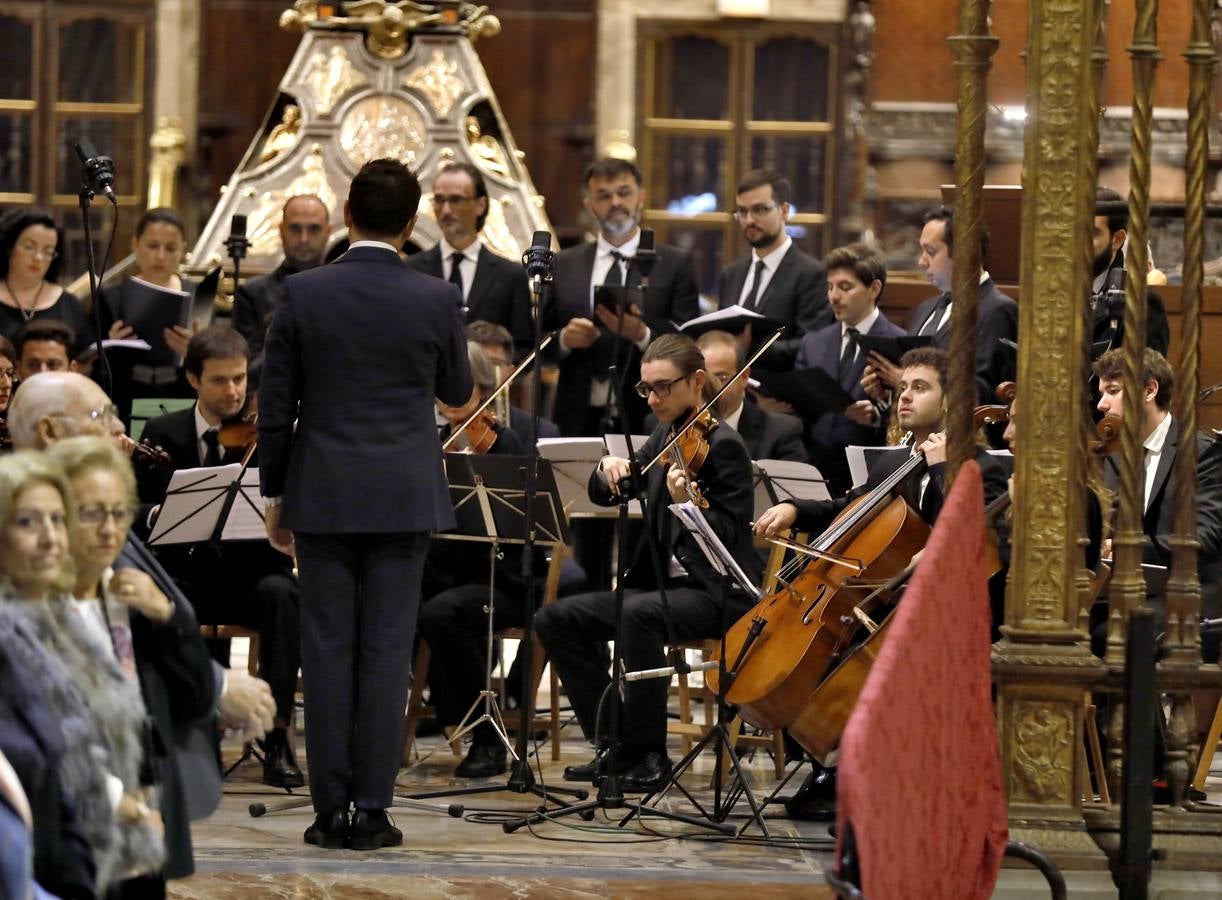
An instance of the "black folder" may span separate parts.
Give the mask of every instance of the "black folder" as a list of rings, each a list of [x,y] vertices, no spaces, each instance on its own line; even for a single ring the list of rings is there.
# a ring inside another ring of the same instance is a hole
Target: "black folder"
[[[841,413],[856,400],[834,378],[820,367],[783,372],[752,369],[751,376],[759,382],[761,391],[770,396],[790,403],[802,418],[812,421],[825,413]]]
[[[933,340],[932,335],[903,335],[890,337],[865,335],[859,334],[856,338],[857,345],[865,355],[876,353],[897,365],[904,354],[911,349],[932,345]]]

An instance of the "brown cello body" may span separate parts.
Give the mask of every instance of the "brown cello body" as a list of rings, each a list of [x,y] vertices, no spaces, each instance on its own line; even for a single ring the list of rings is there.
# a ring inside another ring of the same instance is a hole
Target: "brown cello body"
[[[913,555],[924,546],[930,528],[901,497],[865,495],[857,500],[837,517],[829,532],[836,530],[836,523],[860,519],[835,542],[820,549],[843,560],[851,560],[862,567],[860,572],[846,564],[825,559],[811,559],[791,582],[763,599],[726,634],[726,662],[734,667],[754,625],[760,631],[740,664],[726,698],[747,722],[761,729],[788,728],[799,714],[835,659],[860,626],[857,606],[870,594],[874,585],[858,585],[853,582],[884,582],[907,567]],[[712,671],[706,676],[715,690],[718,676]],[[866,504],[878,505],[877,511],[861,510]]]

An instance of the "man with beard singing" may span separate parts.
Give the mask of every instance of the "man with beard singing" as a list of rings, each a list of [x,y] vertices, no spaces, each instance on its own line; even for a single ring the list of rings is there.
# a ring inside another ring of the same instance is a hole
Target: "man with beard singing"
[[[621,366],[620,384],[631,386],[639,380],[641,355],[651,339],[698,314],[697,288],[690,256],[677,248],[659,245],[643,303],[620,316],[594,303],[597,286],[639,286],[642,282],[640,265],[636,258],[641,235],[639,224],[646,197],[639,168],[624,159],[604,158],[593,163],[585,173],[583,206],[599,223],[598,240],[565,250],[558,255],[552,292],[544,307],[544,331],[560,329],[558,350],[560,375],[556,404],[556,422],[565,436],[602,435],[605,413],[615,411],[607,371],[614,361]],[[645,402],[629,389],[624,394],[630,426],[639,434],[647,411]]]

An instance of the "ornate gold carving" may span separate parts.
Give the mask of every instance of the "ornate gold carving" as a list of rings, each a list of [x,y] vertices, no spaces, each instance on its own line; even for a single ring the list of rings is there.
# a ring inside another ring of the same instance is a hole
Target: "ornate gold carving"
[[[379,95],[363,99],[354,105],[345,116],[340,129],[340,146],[352,165],[358,168],[369,160],[386,157],[397,159],[412,166],[427,142],[427,129],[421,115],[411,103],[392,95]]]
[[[151,151],[148,191],[148,207],[174,207],[177,172],[185,160],[186,137],[179,119],[160,117],[149,142]]]
[[[494,136],[481,134],[481,128],[478,118],[474,116],[466,116],[465,127],[469,149],[474,162],[486,172],[503,177],[509,176],[510,170],[503,148]]]
[[[293,8],[282,12],[279,18],[279,27],[286,30],[298,29],[303,32],[318,21],[318,0],[295,0]]]
[[[278,231],[285,202],[294,196],[311,195],[319,197],[333,215],[337,208],[337,198],[326,177],[322,147],[317,143],[312,145],[302,164],[302,173],[290,183],[287,188],[267,191],[259,196],[255,206],[248,214],[248,237],[251,242],[250,252],[252,256],[275,257],[280,251],[280,240]]]
[[[456,61],[447,61],[444,51],[435,48],[429,62],[418,67],[405,78],[404,85],[421,93],[433,108],[438,117],[445,117],[453,106],[463,95],[466,90],[466,85],[458,74],[458,65]]]
[[[500,19],[490,13],[488,5],[479,6],[468,3],[462,3],[459,10],[460,25],[464,33],[472,43],[481,37],[493,37],[500,33],[501,29]]]
[[[1072,800],[1074,749],[1074,711],[1069,705],[1026,702],[1015,703],[1013,774],[1011,781],[1011,802],[1061,803],[1070,804]]]
[[[343,45],[334,45],[327,55],[320,51],[312,58],[309,70],[304,79],[310,88],[315,99],[315,110],[322,115],[329,115],[339,100],[354,88],[367,82],[365,76],[353,66]]]
[[[295,104],[287,104],[283,109],[281,121],[271,130],[266,139],[260,155],[259,163],[267,162],[280,156],[295,147],[300,137],[301,119],[301,109]]]

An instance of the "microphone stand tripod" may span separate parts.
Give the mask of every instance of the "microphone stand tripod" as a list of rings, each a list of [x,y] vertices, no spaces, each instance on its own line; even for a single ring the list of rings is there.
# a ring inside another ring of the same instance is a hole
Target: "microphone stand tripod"
[[[614,628],[608,724],[608,749],[604,758],[606,770],[594,799],[546,812],[536,812],[521,819],[502,823],[503,832],[510,833],[541,821],[577,815],[588,821],[597,809],[627,809],[637,815],[653,815],[700,827],[707,827],[727,835],[734,834],[734,827],[695,817],[625,801],[617,769],[620,740],[619,728],[622,702],[620,692],[623,664],[621,656],[627,555],[629,504],[634,496],[641,499],[647,534],[667,625],[668,641],[671,633],[669,608],[665,600],[665,577],[650,521],[642,472],[633,447],[622,393],[614,366],[611,368],[610,381],[626,441],[630,470],[631,491],[619,490],[615,536],[617,548],[616,580],[614,594]],[[691,671],[685,662],[679,663],[676,657],[675,670]]]
[[[78,198],[84,233],[91,302],[91,318],[95,333],[95,345],[97,361],[100,366],[100,381],[103,391],[113,399],[113,377],[109,361],[105,355],[102,342],[105,336],[101,332],[101,314],[99,298],[100,280],[103,272],[97,268],[89,212],[99,186],[99,178],[103,170],[109,170],[114,165],[108,157],[95,157],[89,160],[77,144],[76,151],[82,162],[82,180]],[[111,244],[117,227],[119,208],[116,203],[112,231]],[[103,258],[104,265],[109,259]],[[110,249],[108,245],[107,258]]]

